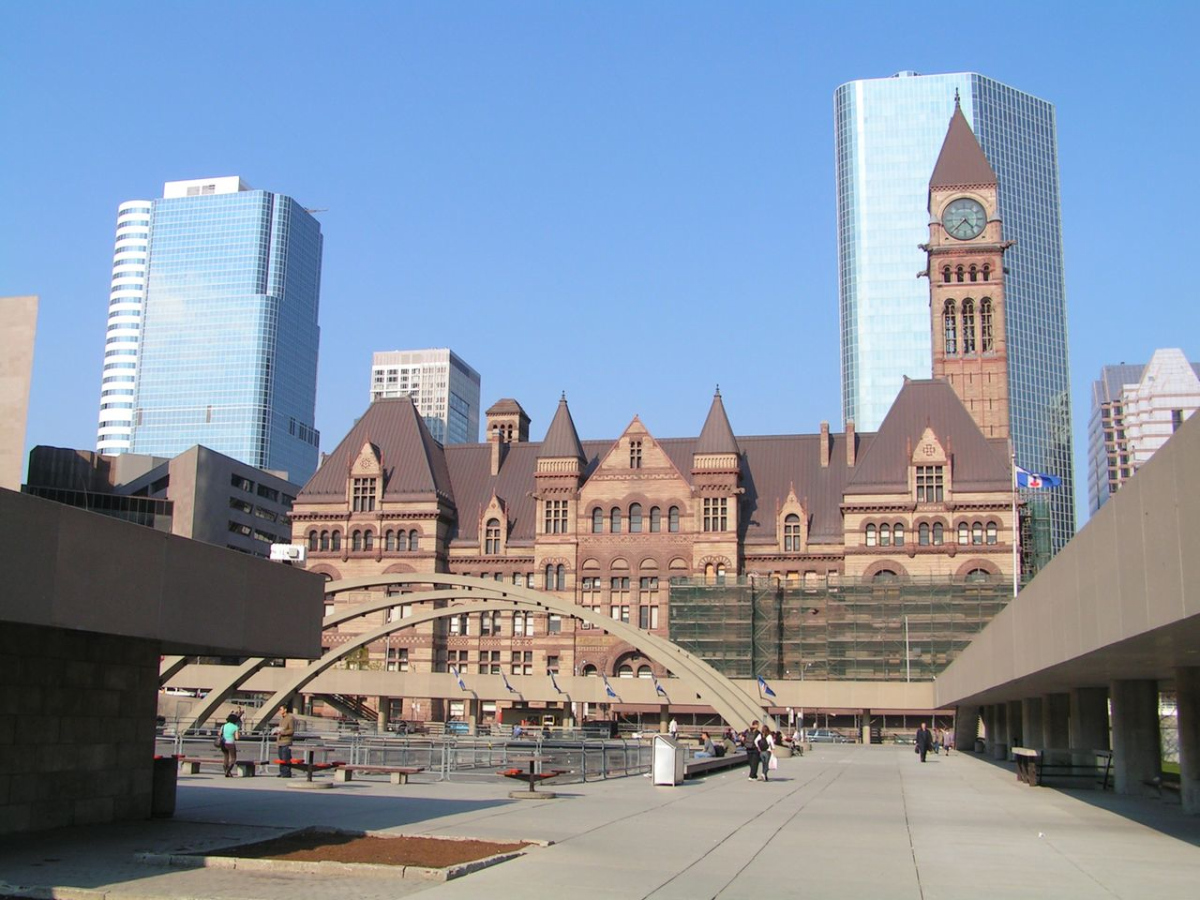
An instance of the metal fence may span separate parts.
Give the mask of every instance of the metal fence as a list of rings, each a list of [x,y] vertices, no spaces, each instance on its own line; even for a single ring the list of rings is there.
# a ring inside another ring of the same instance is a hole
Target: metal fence
[[[404,737],[329,734],[305,736],[294,744],[294,752],[318,746],[326,760],[351,764],[422,768],[423,780],[442,781],[496,778],[502,769],[511,768],[515,760],[526,760],[531,756],[542,757],[544,769],[565,769],[560,782],[587,782],[650,772],[652,749],[650,741],[628,739],[528,740],[464,736]],[[217,760],[221,752],[214,747],[215,734],[160,735],[156,740],[156,753]],[[248,734],[237,740],[238,760],[251,760],[262,766],[273,766],[277,749],[274,739],[264,734]]]

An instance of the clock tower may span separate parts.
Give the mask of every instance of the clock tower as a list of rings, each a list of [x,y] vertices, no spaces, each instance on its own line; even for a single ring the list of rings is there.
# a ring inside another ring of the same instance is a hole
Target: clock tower
[[[954,112],[929,185],[929,243],[921,246],[927,253],[930,299],[933,377],[947,379],[987,437],[1009,438],[1009,391],[1005,329],[1004,252],[1013,242],[1003,240],[998,208],[997,178],[962,111],[956,94]]]

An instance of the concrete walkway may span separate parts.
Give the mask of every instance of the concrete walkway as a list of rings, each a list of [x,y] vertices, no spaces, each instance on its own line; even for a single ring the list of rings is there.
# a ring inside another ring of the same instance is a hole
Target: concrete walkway
[[[645,777],[559,787],[558,801],[510,802],[502,779],[400,786],[360,780],[322,791],[289,790],[286,782],[271,778],[229,780],[207,775],[181,777],[176,818],[10,839],[0,842],[0,894],[117,900],[212,898],[216,900],[309,900],[402,897],[417,893],[429,898],[654,898],[660,900],[772,896],[901,898],[1195,898],[1200,880],[1200,819],[1184,817],[1176,802],[1020,786],[1010,769],[968,755],[932,756],[923,766],[907,748],[827,745],[802,758],[783,760],[771,783],[749,782],[745,768],[672,788],[652,786]],[[179,852],[262,838],[307,824],[401,833],[552,840],[555,845],[453,882],[435,885],[373,877],[317,877],[214,869],[168,870],[135,862],[136,851]]]

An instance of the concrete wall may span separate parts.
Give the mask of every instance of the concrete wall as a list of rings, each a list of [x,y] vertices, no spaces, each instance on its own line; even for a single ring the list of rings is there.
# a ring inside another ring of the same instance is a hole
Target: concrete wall
[[[1195,525],[1200,519],[1200,417],[1194,416],[1089,522],[1014,601],[986,627],[935,683],[938,706],[1015,699],[1089,686],[1103,686],[1115,679],[1170,679],[1176,666],[1196,665],[1200,657],[1200,562]]]
[[[19,491],[25,462],[25,450],[24,446],[37,320],[38,300],[37,296],[0,297],[0,344],[3,348],[0,358],[0,476],[0,487]]]
[[[159,654],[157,642],[40,626],[5,623],[0,629],[0,806],[0,834],[147,817],[150,813],[157,677]]]

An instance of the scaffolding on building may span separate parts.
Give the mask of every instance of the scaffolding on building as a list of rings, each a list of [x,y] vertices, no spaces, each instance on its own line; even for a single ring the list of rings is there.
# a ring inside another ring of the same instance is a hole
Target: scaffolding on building
[[[1012,581],[983,581],[948,578],[904,578],[884,582],[831,576],[827,580],[790,583],[775,577],[749,575],[722,579],[673,579],[670,586],[669,638],[731,678],[770,678],[786,680],[929,681],[942,671],[1013,598]]]

